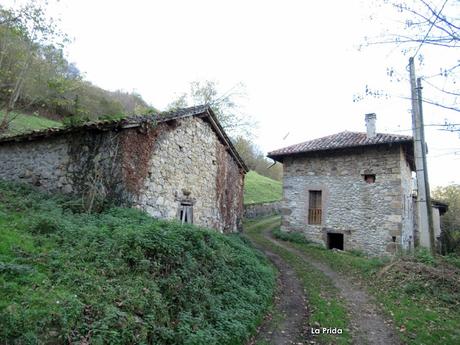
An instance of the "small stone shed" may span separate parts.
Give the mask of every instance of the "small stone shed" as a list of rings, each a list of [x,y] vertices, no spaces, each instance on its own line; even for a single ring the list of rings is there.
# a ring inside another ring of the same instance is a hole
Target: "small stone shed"
[[[209,106],[197,106],[155,116],[131,117],[116,121],[105,121],[67,128],[42,130],[0,139],[0,179],[30,183],[45,191],[69,193],[81,196],[88,207],[95,207],[100,201],[110,201],[118,205],[137,207],[158,218],[176,219],[225,232],[241,231],[243,212],[243,190],[244,178],[247,168],[213,113]]]
[[[401,248],[411,250],[417,242],[418,236],[415,222],[414,211],[412,171],[414,171],[413,142],[410,136],[375,133],[376,114],[366,114],[367,133],[347,131],[291,146],[270,152],[267,156],[283,164],[283,176],[282,230],[302,232],[310,240],[328,247],[348,250],[355,249],[375,255],[383,255],[393,253]]]

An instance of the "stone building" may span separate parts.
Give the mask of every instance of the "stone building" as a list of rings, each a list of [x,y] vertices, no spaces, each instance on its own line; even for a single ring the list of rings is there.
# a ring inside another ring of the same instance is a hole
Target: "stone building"
[[[158,218],[176,219],[225,232],[241,231],[243,211],[243,183],[247,168],[209,107],[199,106],[160,115],[155,117],[132,117],[116,121],[105,121],[67,128],[42,130],[14,136],[0,138],[0,178],[10,181],[27,182],[49,192],[73,193],[81,196],[88,208],[94,208],[102,202],[110,201],[118,205],[137,207]]]
[[[269,152],[268,157],[282,163],[284,169],[282,219],[282,230],[303,232],[308,239],[331,248],[361,250],[374,255],[382,255],[392,253],[401,248],[408,250],[413,248],[418,236],[414,223],[414,211],[412,181],[412,171],[414,171],[413,142],[410,136],[376,133],[375,128],[376,114],[366,114],[367,133],[353,132],[343,132]]]

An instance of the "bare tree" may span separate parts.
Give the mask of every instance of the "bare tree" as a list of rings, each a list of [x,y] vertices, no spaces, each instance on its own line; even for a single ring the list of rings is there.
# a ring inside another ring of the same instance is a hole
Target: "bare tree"
[[[418,70],[422,75],[426,89],[424,93],[425,97],[424,102],[451,111],[460,112],[460,87],[458,83],[460,68],[460,62],[458,58],[460,51],[460,2],[450,0],[423,0],[389,1],[388,0],[372,2],[381,13],[388,9],[392,15],[381,23],[383,28],[380,34],[375,37],[365,37],[362,47],[366,47],[386,45],[390,46],[393,51],[395,47],[406,57],[415,57],[418,64]],[[387,74],[392,81],[398,81],[405,80],[406,71],[398,71],[393,67],[388,67]],[[385,91],[375,90],[366,85],[365,96],[382,97],[390,96]],[[377,12],[371,19],[376,22],[379,15]],[[360,100],[360,94],[355,100]]]
[[[175,100],[168,105],[168,110],[180,108],[195,105],[209,105],[213,110],[225,130],[233,137],[240,135],[248,137],[252,137],[252,130],[256,123],[246,114],[242,111],[240,106],[241,98],[245,97],[244,86],[241,82],[222,94],[218,92],[218,83],[214,81],[193,81],[190,86],[190,92],[182,94]]]

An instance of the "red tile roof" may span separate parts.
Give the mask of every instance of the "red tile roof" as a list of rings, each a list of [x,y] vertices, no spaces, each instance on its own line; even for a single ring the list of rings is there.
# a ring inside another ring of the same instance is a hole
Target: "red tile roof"
[[[368,138],[366,133],[358,132],[351,132],[345,131],[339,133],[305,142],[269,152],[268,157],[275,159],[290,155],[310,152],[335,150],[340,149],[367,146],[386,144],[407,144],[412,142],[412,136],[377,133],[375,137],[371,138]]]

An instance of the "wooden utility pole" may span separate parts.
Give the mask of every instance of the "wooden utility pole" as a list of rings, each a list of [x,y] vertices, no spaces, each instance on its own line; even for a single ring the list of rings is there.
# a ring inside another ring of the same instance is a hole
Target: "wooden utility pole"
[[[435,252],[435,243],[430,193],[427,170],[426,157],[426,144],[424,136],[423,115],[422,111],[421,82],[420,77],[417,81],[418,85],[416,83],[414,60],[411,56],[409,63],[411,89],[412,111],[412,124],[414,143],[414,153],[417,184],[417,203],[416,203],[418,219],[417,219],[419,234],[419,244],[424,247],[428,248],[434,255]]]

